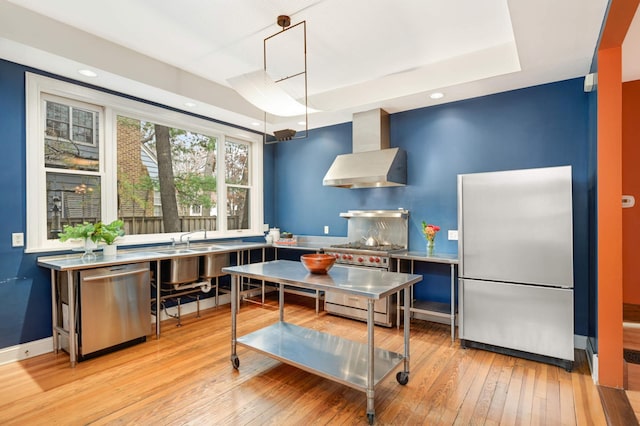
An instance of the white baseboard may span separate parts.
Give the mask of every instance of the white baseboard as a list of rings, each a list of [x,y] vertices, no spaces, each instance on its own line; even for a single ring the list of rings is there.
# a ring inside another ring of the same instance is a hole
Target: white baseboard
[[[47,353],[53,352],[53,337],[48,337],[43,339],[38,340],[0,349],[0,365],[1,365],[26,359]]]
[[[592,339],[587,339],[587,346],[586,348],[587,358],[591,372],[592,379],[595,384],[598,384],[598,355],[595,351],[593,346]]]

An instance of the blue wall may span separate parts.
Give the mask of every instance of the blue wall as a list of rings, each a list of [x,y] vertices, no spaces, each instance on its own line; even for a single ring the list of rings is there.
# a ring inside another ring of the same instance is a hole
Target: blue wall
[[[25,126],[25,68],[0,60],[0,121],[3,164],[0,168],[0,181],[2,185],[0,191],[0,257],[0,299],[3,303],[0,315],[0,348],[10,346],[51,336],[51,305],[49,273],[36,266],[36,255],[25,255],[22,248],[12,248],[10,235],[14,232],[25,232],[26,225]]]
[[[308,139],[265,146],[264,164],[265,222],[296,234],[321,236],[324,224],[330,226],[330,235],[345,236],[348,224],[338,214],[349,209],[395,209],[401,206],[411,211],[409,244],[411,250],[424,250],[425,242],[420,230],[420,222],[424,220],[441,226],[443,230],[437,237],[436,250],[455,254],[458,245],[446,239],[446,229],[457,229],[456,175],[462,173],[572,164],[574,176],[574,233],[576,334],[586,335],[590,318],[589,305],[595,284],[590,264],[589,231],[593,224],[594,201],[588,195],[594,184],[594,143],[589,141],[589,103],[580,78],[511,92],[391,115],[391,145],[404,148],[408,154],[408,183],[407,187],[350,190],[322,186],[322,179],[336,155],[351,152],[351,123],[312,130]],[[11,232],[26,232],[25,161],[25,117],[24,72],[31,69],[0,59],[0,125],[2,129],[3,165],[1,169],[0,208],[0,297],[7,302],[0,317],[0,348],[51,336],[51,297],[48,271],[36,265],[37,254],[24,254],[22,248],[11,248]],[[446,302],[449,296],[448,267],[440,265],[421,265],[420,271],[426,277],[416,290],[417,296]]]
[[[593,185],[589,167],[594,155],[594,146],[588,135],[589,95],[584,93],[582,78],[390,115],[391,145],[403,148],[408,153],[408,181],[406,187],[349,190],[322,186],[322,179],[336,155],[351,152],[351,123],[311,131],[309,139],[278,144],[275,154],[275,193],[276,225],[295,234],[308,235],[322,235],[323,225],[330,225],[330,235],[346,236],[347,223],[338,213],[351,209],[395,209],[401,207],[410,210],[409,250],[425,251],[425,240],[421,232],[421,220],[440,225],[442,230],[436,239],[436,250],[456,254],[457,241],[447,241],[447,229],[457,229],[457,175],[465,173],[566,165],[573,167],[575,311],[575,329],[577,334],[588,335],[590,285],[589,212],[594,203],[589,204],[589,187]],[[425,280],[415,288],[417,297],[446,302],[449,298],[449,271],[446,265],[421,264],[418,271],[425,275]]]

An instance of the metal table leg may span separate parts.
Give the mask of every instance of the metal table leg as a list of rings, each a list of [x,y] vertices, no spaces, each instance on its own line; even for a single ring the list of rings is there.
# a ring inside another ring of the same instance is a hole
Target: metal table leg
[[[280,283],[279,284],[279,318],[280,322],[284,322],[284,284]]]
[[[67,277],[68,300],[69,306],[69,343],[70,363],[71,367],[75,367],[77,359],[77,348],[76,325],[76,312],[75,289],[76,284],[74,279],[72,270],[67,270]]]
[[[232,364],[235,369],[239,369],[239,359],[237,355],[236,347],[237,313],[237,306],[238,302],[236,298],[239,291],[240,283],[242,279],[240,275],[232,275],[231,292],[231,355],[230,359]]]
[[[156,339],[159,339],[161,332],[161,261],[157,259],[156,264],[156,323]]]
[[[408,377],[410,365],[409,366],[410,346],[410,312],[407,308],[404,312],[404,372]],[[408,292],[406,288],[404,291],[404,302],[405,306],[409,306],[411,296],[409,290]]]
[[[455,278],[455,271],[454,264],[450,264],[451,272],[451,281],[450,285],[451,289],[451,300],[450,305],[451,313],[451,338],[453,343],[455,340],[455,288],[454,284]]]
[[[52,304],[52,320],[53,342],[53,347],[54,353],[58,353],[59,349],[59,336],[57,328],[58,324],[58,313],[57,309],[58,303],[57,292],[57,288],[56,271],[53,269],[51,269],[51,282]]]
[[[374,305],[375,301],[372,299],[368,299],[367,324],[368,343],[367,364],[367,388],[366,392],[367,400],[367,416],[371,425],[375,419],[374,396],[374,317]]]
[[[261,283],[262,285],[261,291],[262,299],[262,305],[266,304],[265,303],[265,280],[263,279]],[[262,262],[265,262],[265,249],[263,246],[262,251]]]

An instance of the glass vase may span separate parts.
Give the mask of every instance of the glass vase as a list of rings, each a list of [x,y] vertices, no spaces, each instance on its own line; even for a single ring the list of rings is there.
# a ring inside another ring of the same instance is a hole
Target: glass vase
[[[435,250],[435,241],[433,240],[427,240],[427,255],[433,255],[433,254]]]
[[[93,250],[97,248],[97,244],[89,238],[86,238],[84,242],[84,252],[81,258],[83,262],[92,262],[96,260],[96,255]]]

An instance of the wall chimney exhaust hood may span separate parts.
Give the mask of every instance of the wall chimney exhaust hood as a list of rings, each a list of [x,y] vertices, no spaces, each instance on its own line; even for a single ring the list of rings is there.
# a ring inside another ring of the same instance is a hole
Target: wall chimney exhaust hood
[[[337,156],[323,179],[323,185],[348,188],[363,188],[397,186],[406,186],[406,152],[399,148],[389,148],[389,114],[381,108],[354,114],[353,119],[353,153]]]

